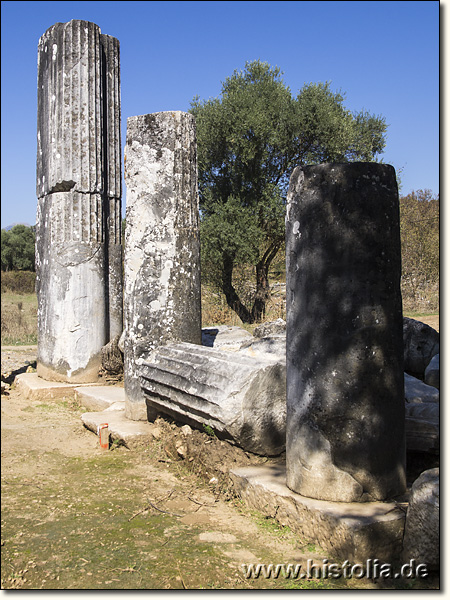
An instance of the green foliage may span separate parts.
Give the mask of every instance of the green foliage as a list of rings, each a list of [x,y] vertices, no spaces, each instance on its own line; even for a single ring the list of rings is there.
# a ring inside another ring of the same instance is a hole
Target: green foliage
[[[217,210],[208,217],[201,220],[200,228],[202,243],[202,274],[206,275],[206,280],[215,281],[220,281],[222,274],[220,267],[223,253],[233,256],[237,264],[248,263],[253,264],[258,257],[259,247],[262,242],[261,230],[248,210],[234,197],[230,196],[224,203],[217,206]]]
[[[439,196],[433,196],[431,190],[418,190],[400,199],[400,213],[402,256],[402,292],[404,308],[411,310],[424,309],[428,311],[438,309],[439,299]]]
[[[1,229],[1,271],[8,271],[15,270],[24,271],[35,271],[35,234],[34,227],[29,227],[24,225],[18,224],[8,231]]]
[[[306,84],[295,99],[282,80],[280,69],[259,61],[247,63],[244,71],[236,71],[223,83],[221,97],[202,101],[197,96],[191,104],[191,113],[195,116],[197,125],[199,182],[201,218],[202,263],[204,281],[215,284],[225,295],[228,304],[246,324],[261,320],[269,294],[269,268],[284,242],[284,224],[286,197],[291,171],[298,165],[326,162],[371,161],[384,149],[386,125],[384,119],[365,112],[353,114],[345,108],[343,95],[331,91],[329,83]],[[250,306],[246,305],[237,293],[233,279],[236,265],[254,265],[256,280],[255,290]]]
[[[205,433],[209,436],[213,438],[216,438],[216,435],[213,428],[209,425],[205,424],[203,424],[203,429]]]

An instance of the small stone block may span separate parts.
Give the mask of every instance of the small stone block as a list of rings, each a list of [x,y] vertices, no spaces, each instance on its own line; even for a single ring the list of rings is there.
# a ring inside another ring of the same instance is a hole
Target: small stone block
[[[75,390],[80,384],[72,384],[61,382],[48,381],[38,376],[37,373],[22,373],[16,377],[15,382],[16,387],[25,398],[33,400],[44,400],[62,398],[75,398]]]
[[[97,386],[94,388],[82,386],[75,389],[76,398],[80,401],[83,406],[92,411],[101,411],[107,409],[117,402],[125,402],[125,392],[123,387],[105,386]]]
[[[111,442],[118,441],[125,445],[127,448],[132,449],[144,446],[148,444],[153,440],[152,431],[153,427],[150,423],[141,421],[131,421],[125,417],[125,410],[115,410],[111,411],[91,412],[81,414],[81,419],[85,427],[97,434],[99,425],[103,423],[108,423]]]

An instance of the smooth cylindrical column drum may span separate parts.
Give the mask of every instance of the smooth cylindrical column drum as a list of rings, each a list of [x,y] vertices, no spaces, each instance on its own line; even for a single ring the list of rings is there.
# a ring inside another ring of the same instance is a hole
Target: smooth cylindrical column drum
[[[287,486],[302,495],[319,499],[350,502],[380,500],[405,492],[405,421],[403,367],[402,306],[400,289],[401,263],[398,193],[395,172],[391,166],[373,163],[350,163],[346,164],[323,164],[295,169],[291,177],[288,195],[286,223],[287,283],[287,437],[286,442]]]

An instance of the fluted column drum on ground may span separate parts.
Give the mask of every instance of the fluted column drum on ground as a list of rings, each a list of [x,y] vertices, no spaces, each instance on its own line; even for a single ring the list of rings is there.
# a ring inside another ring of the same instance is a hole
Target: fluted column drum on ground
[[[191,115],[177,110],[132,117],[127,119],[127,141],[125,155],[125,177],[127,188],[124,278],[124,311],[125,331],[124,354],[124,378],[126,397],[126,413],[129,418],[137,420],[153,418],[147,410],[139,379],[141,365],[151,358],[155,350],[166,343],[180,341],[201,344],[201,301],[199,227],[195,120]]]
[[[36,260],[38,307],[38,374],[46,379],[73,382],[96,382],[101,364],[101,348],[122,331],[121,161],[120,118],[120,62],[118,41],[101,33],[98,26],[91,22],[74,20],[67,23],[56,23],[40,38],[38,50],[38,119]]]
[[[398,195],[395,172],[392,166],[372,163],[325,164],[295,169],[291,177],[288,197],[286,223],[287,283],[287,437],[286,441],[287,485],[300,494],[318,499],[347,502],[381,500],[403,493],[405,489],[405,417],[403,379],[402,308],[400,289],[401,263]]]

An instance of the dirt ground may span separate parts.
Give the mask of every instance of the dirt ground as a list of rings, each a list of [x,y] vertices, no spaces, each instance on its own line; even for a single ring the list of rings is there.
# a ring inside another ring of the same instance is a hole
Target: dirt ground
[[[146,447],[131,451],[119,446],[102,451],[97,436],[84,428],[79,416],[87,410],[70,398],[58,400],[26,400],[13,386],[1,396],[2,506],[2,589],[9,589],[335,589],[438,588],[438,581],[434,576],[425,581],[373,581],[352,579],[330,579],[246,578],[242,564],[307,564],[308,558],[319,564],[327,557],[322,550],[267,517],[249,510],[233,494],[227,475],[229,467],[261,463],[268,460],[251,455],[204,432],[194,431],[184,434],[180,425],[158,418],[155,440]],[[2,347],[2,373],[14,366],[12,377],[35,365],[36,347],[9,350]]]
[[[184,437],[179,426],[160,419],[157,424],[161,435],[147,449],[129,451],[123,447],[101,450],[97,436],[83,428],[79,415],[86,410],[72,400],[32,401],[24,399],[15,389],[2,396],[2,589],[277,589],[295,586],[295,582],[265,579],[246,579],[241,563],[306,563],[308,558],[322,560],[326,555],[271,520],[246,510],[225,487],[225,464],[249,464],[253,461],[245,453],[199,431]],[[195,459],[182,461],[175,446],[181,438]],[[305,581],[301,587],[328,587],[320,581]]]

